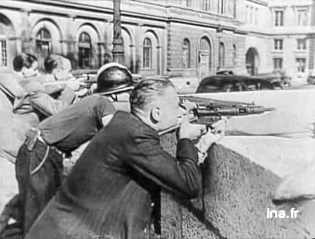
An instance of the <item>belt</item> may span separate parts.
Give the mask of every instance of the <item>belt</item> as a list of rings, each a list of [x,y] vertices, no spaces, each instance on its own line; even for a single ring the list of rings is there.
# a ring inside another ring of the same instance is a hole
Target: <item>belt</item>
[[[44,139],[42,138],[41,133],[38,129],[37,129],[39,133],[37,137],[37,140],[43,143],[48,147],[53,150],[55,151],[62,156],[64,156],[65,153],[58,149],[57,147],[48,145]]]
[[[26,139],[25,143],[27,147],[27,148],[30,152],[34,147],[36,142],[38,141],[42,143],[48,147],[49,147],[61,155],[64,155],[64,152],[63,152],[56,147],[55,146],[51,146],[42,138],[40,130],[36,128],[31,128],[26,134]]]
[[[27,144],[27,149],[31,151],[34,147],[36,142],[38,141],[42,143],[47,146],[45,154],[39,165],[34,169],[32,170],[30,174],[32,175],[36,173],[44,164],[47,159],[50,149],[55,151],[63,157],[64,155],[65,154],[54,146],[49,146],[41,136],[41,131],[35,128],[33,128],[29,130],[26,135],[27,135],[26,146]]]

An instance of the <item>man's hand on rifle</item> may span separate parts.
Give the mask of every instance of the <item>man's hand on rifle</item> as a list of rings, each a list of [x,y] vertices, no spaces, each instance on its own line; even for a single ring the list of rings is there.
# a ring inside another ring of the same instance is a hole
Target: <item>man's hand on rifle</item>
[[[195,103],[192,102],[187,100],[183,100],[181,104],[179,105],[182,107],[180,107],[183,112],[184,115],[189,115],[193,109],[195,109],[197,107]]]
[[[212,124],[211,128],[209,128],[207,133],[201,136],[199,140],[195,145],[198,150],[199,154],[199,164],[203,163],[205,159],[207,156],[207,152],[211,145],[217,142],[223,138],[225,134],[226,125],[227,125],[227,118],[223,118],[218,121],[213,124]]]
[[[76,96],[81,97],[81,98],[87,95],[88,95],[89,91],[87,88],[83,88],[77,91],[76,92]]]
[[[68,82],[67,80],[66,86],[73,90],[74,91],[78,91],[80,88],[82,84],[82,82],[75,80],[69,80]]]
[[[201,136],[207,132],[206,126],[201,124],[191,124],[190,121],[190,117],[191,116],[187,115],[185,117],[184,115],[182,122],[180,126],[179,133],[179,138],[182,139],[187,138],[191,140],[196,140],[200,138]]]

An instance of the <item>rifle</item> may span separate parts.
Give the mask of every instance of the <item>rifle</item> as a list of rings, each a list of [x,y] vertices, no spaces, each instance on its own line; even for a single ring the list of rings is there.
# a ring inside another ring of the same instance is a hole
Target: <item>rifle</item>
[[[97,83],[97,77],[96,79],[97,74],[97,70],[96,69],[93,69],[89,70],[77,70],[73,72],[74,77],[76,78],[84,84],[82,87],[83,88],[87,88],[88,90],[90,89],[92,85]]]
[[[274,111],[274,108],[268,108],[261,106],[257,106],[253,103],[236,102],[215,100],[200,97],[188,96],[179,97],[181,102],[187,100],[194,103],[197,107],[192,110],[192,115],[190,118],[191,123],[195,122],[201,124],[205,124],[208,130],[216,131],[214,129],[218,126],[217,123],[224,117],[228,118],[236,116],[243,116],[255,114],[262,114],[266,112]],[[160,136],[164,134],[168,133],[180,127],[181,123],[175,125],[158,133]]]
[[[87,75],[83,75],[80,79],[79,77],[79,80],[84,83],[83,87],[89,89],[91,89],[91,87],[93,84],[97,84],[97,82],[96,75],[94,74],[85,74]]]

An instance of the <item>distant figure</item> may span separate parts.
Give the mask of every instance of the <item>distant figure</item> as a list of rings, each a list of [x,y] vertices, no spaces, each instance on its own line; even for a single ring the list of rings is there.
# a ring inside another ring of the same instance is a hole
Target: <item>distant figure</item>
[[[13,66],[14,70],[20,77],[21,78],[25,78],[34,77],[38,75],[39,74],[38,69],[38,61],[36,57],[35,56],[28,53],[23,53],[16,56],[13,61]]]

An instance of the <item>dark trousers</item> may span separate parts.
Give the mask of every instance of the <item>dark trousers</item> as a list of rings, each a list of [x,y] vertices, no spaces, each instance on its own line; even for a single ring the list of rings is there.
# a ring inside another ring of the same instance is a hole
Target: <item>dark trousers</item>
[[[63,172],[63,157],[54,147],[50,147],[42,142],[37,140],[34,146],[31,150],[28,150],[27,143],[24,143],[19,150],[16,162],[16,175],[18,183],[20,195],[22,200],[23,230],[26,235],[31,226],[61,185]],[[45,157],[46,159],[42,165],[42,162]],[[35,168],[37,172],[34,172]]]

